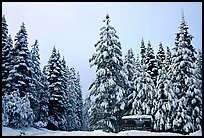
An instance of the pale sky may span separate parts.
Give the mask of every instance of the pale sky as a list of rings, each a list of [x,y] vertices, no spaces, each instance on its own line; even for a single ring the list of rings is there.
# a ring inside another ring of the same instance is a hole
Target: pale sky
[[[186,22],[189,27],[190,34],[194,36],[192,43],[196,49],[202,49],[202,2],[2,2],[2,16],[5,15],[8,26],[9,33],[13,39],[24,21],[28,36],[29,50],[31,45],[33,45],[36,39],[38,40],[39,44],[41,63],[41,68],[46,65],[50,57],[54,45],[60,52],[61,56],[64,56],[68,66],[73,67],[80,72],[81,78],[81,82],[83,93],[83,97],[87,97],[89,85],[95,77],[95,68],[90,68],[89,59],[95,51],[94,45],[99,39],[100,28],[105,25],[103,21],[107,13],[110,15],[110,25],[116,29],[122,47],[123,57],[129,48],[132,48],[136,58],[140,50],[141,39],[143,38],[146,46],[150,39],[155,55],[161,41],[166,51],[166,46],[174,47],[175,33],[179,31],[179,26],[181,22],[181,9],[183,9]]]

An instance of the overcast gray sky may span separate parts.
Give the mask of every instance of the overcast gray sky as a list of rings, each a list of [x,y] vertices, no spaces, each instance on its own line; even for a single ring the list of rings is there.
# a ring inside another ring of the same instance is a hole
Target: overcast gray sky
[[[22,22],[24,22],[27,30],[29,47],[34,44],[36,38],[38,40],[39,44],[41,63],[41,67],[45,66],[51,54],[54,45],[60,52],[61,56],[64,56],[68,66],[73,67],[80,72],[81,78],[81,83],[83,91],[83,97],[86,97],[88,93],[88,88],[91,82],[95,77],[95,68],[90,68],[88,61],[89,59],[95,51],[94,45],[99,39],[100,28],[104,25],[103,20],[108,12],[110,16],[110,24],[116,29],[122,48],[123,56],[129,48],[132,48],[135,56],[140,52],[141,39],[143,38],[146,45],[149,39],[154,49],[154,53],[156,54],[159,43],[162,42],[166,51],[166,46],[173,47],[175,38],[175,33],[179,31],[178,27],[181,21],[181,9],[184,10],[185,19],[189,27],[189,31],[194,37],[192,43],[196,49],[202,49],[202,2],[83,2],[14,2],[2,2],[2,16],[4,13],[8,26],[9,32],[13,39],[19,30]]]

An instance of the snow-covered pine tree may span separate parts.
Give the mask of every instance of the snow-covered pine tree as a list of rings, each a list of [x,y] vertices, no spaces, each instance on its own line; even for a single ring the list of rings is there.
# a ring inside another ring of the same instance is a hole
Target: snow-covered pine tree
[[[127,101],[127,105],[129,105],[129,111],[128,109],[127,114],[135,114],[134,109],[132,109],[133,104],[134,100],[136,97],[138,92],[135,87],[135,83],[137,82],[139,77],[140,77],[141,70],[141,66],[139,58],[139,54],[137,54],[137,57],[135,61],[135,70],[133,75],[132,84],[132,89],[131,93],[129,93]]]
[[[31,64],[32,64],[30,51],[29,51],[28,47],[27,36],[27,32],[25,28],[25,24],[23,22],[20,28],[20,31],[16,34],[15,41],[13,56],[12,64],[13,64],[12,70],[10,70],[8,80],[7,78],[8,82],[7,86],[11,89],[8,91],[12,92],[15,91],[19,91],[20,95],[20,97],[23,97],[27,94],[25,93],[29,93],[29,95],[31,95],[32,83],[32,77]]]
[[[79,123],[79,119],[76,113],[77,106],[76,99],[76,90],[74,80],[75,82],[76,78],[75,69],[73,68],[68,69],[67,67],[68,71],[68,84],[67,91],[69,96],[68,99],[68,108],[67,106],[68,112],[67,120],[68,122],[68,129],[69,131],[78,130],[79,126],[80,126]]]
[[[47,70],[47,66],[44,66],[42,72],[42,79],[41,77],[42,81],[43,87],[41,94],[40,92],[39,102],[40,101],[39,105],[40,103],[40,113],[39,117],[40,116],[39,122],[38,125],[39,123],[38,127],[46,127],[48,123],[48,113],[49,109],[48,106],[50,94],[48,90],[48,80],[47,75],[48,77],[47,73],[48,74]],[[42,123],[40,123],[41,120]]]
[[[33,126],[34,118],[35,116],[31,107],[29,97],[27,93],[22,99],[21,97],[20,110],[21,108],[20,117],[21,117],[20,128],[21,126],[24,127],[28,127]],[[15,116],[15,113],[14,114]]]
[[[34,115],[32,110],[30,107],[30,102],[28,98],[28,93],[23,97],[21,99],[19,91],[15,91],[8,95],[7,94],[2,97],[2,102],[4,106],[3,111],[5,116],[4,117],[4,125],[13,128],[18,128],[29,127],[33,125],[34,117]]]
[[[100,39],[95,45],[96,49],[96,53],[94,53],[89,61],[91,66],[96,65],[96,77],[93,83],[92,82],[89,88],[90,92],[90,97],[94,97],[94,101],[90,108],[89,113],[90,124],[93,129],[101,129],[105,131],[112,132],[118,132],[120,128],[120,122],[124,109],[126,102],[124,98],[128,86],[127,82],[127,78],[124,72],[122,57],[121,46],[120,42],[118,41],[119,37],[116,35],[116,31],[114,27],[110,26],[110,19],[109,15],[106,15],[106,19],[104,20],[105,26],[101,28]]]
[[[154,52],[150,42],[149,40],[148,43],[146,51],[146,63],[145,63],[147,66],[147,74],[148,72],[151,77],[156,87],[156,80],[158,73],[158,63],[156,59],[155,58]]]
[[[176,105],[176,100],[175,95],[172,89],[172,84],[166,70],[164,66],[163,65],[162,69],[159,69],[159,74],[157,78],[156,94],[153,102],[154,108],[153,106],[152,112],[154,123],[153,122],[154,127],[153,127],[155,131],[167,131],[171,132],[172,130],[172,123],[173,119],[172,117],[174,113]]]
[[[2,96],[7,93],[8,94],[9,94],[9,90],[6,85],[7,83],[8,85],[8,81],[7,81],[9,74],[10,69],[11,71],[12,65],[12,58],[13,54],[12,56],[13,48],[13,43],[12,39],[10,35],[8,37],[8,26],[6,22],[5,15],[3,15],[2,20]]]
[[[136,63],[132,48],[131,49],[130,48],[125,56],[124,60],[123,60],[125,72],[127,77],[128,77],[128,79],[130,86],[128,90],[127,92],[126,90],[127,98],[127,105],[125,107],[125,111],[124,115],[128,115],[130,110],[132,107],[132,93],[134,89],[134,86],[133,79],[136,72]]]
[[[156,55],[156,57],[158,64],[158,69],[161,69],[164,65],[165,67],[165,58],[166,58],[164,49],[162,43],[160,42],[158,51]]]
[[[35,120],[36,122],[39,121],[40,117],[40,97],[41,93],[43,93],[42,75],[42,73],[40,67],[40,62],[39,47],[38,42],[36,39],[34,45],[30,46],[32,47],[31,52],[32,68],[31,66],[32,72],[32,82],[33,80],[32,92],[31,92],[35,100],[32,100],[31,103],[31,108],[32,108],[35,115]]]
[[[67,96],[67,92],[68,82],[68,70],[64,56],[63,57],[61,61],[61,64],[62,68],[61,66],[62,70],[63,76],[62,80],[63,90],[64,91],[66,96]]]
[[[70,86],[68,87],[69,93],[69,99],[68,104],[69,104],[68,108],[70,108],[69,111],[70,118],[71,116],[75,118],[70,122],[69,121],[69,126],[70,126],[69,130],[73,130],[77,131],[82,130],[82,110],[83,106],[82,93],[80,82],[80,76],[78,71],[76,75],[76,73],[74,67],[70,68],[69,79],[68,85]]]
[[[80,82],[80,76],[79,72],[77,72],[76,77],[75,83],[76,95],[76,114],[78,118],[78,120],[77,120],[79,123],[79,128],[76,129],[78,130],[82,130],[83,122],[83,118],[82,114],[83,104],[82,94],[82,90]]]
[[[6,22],[5,15],[3,15],[2,20],[2,49],[7,45],[8,33],[8,26]]]
[[[155,86],[153,80],[152,80],[150,75],[146,72],[147,68],[146,64],[141,66],[141,70],[138,74],[138,75],[137,79],[134,80],[134,85],[135,91],[133,91],[133,96],[132,108],[130,112],[130,114],[148,115],[151,115],[151,111],[153,107],[153,100],[155,96]]]
[[[73,130],[78,131],[82,129],[82,107],[83,103],[82,98],[82,93],[80,83],[80,81],[76,73],[74,68],[70,68],[70,71],[66,65],[66,60],[65,62],[64,56],[61,62],[63,75],[62,82],[64,94],[65,112],[66,120],[67,120],[65,125],[67,130],[71,131]]]
[[[172,50],[172,54],[171,77],[173,85],[175,91],[179,101],[178,103],[177,110],[176,108],[177,113],[174,117],[173,124],[173,129],[175,132],[186,133],[190,133],[200,129],[202,129],[202,94],[200,89],[199,89],[201,84],[202,86],[202,81],[199,80],[196,76],[197,76],[197,72],[195,67],[196,55],[196,51],[191,43],[193,36],[189,34],[188,30],[188,26],[184,18],[183,13],[182,16],[182,20],[180,25],[179,28],[180,29],[178,33],[176,33],[175,45]]]
[[[57,52],[55,47],[54,47],[51,54],[49,61],[48,60],[47,70],[48,86],[48,90],[50,94],[49,102],[48,106],[49,110],[48,115],[49,113],[49,117],[47,127],[48,129],[57,130],[66,130],[66,126],[64,125],[66,122],[65,110],[64,97],[64,93],[62,83],[62,73],[60,61],[60,56],[59,52]]]
[[[126,55],[125,56],[123,63],[124,63],[124,67],[127,73],[128,81],[131,82],[132,82],[135,71],[136,65],[135,66],[136,62],[135,64],[135,59],[132,48],[130,49],[128,49],[128,51]]]
[[[142,37],[140,49],[141,59],[141,65],[142,65],[146,63],[146,57],[145,59],[146,55],[146,48],[145,47],[143,38]]]
[[[155,58],[153,49],[149,40],[147,45],[146,52],[146,58],[145,56],[146,63],[145,61],[146,64],[150,62],[150,60]],[[148,67],[148,66],[147,65],[147,67]]]
[[[6,80],[8,77],[8,73],[9,73],[6,69],[6,65],[4,64],[8,64],[6,60],[7,60],[5,55],[7,54],[7,51],[4,51],[8,48],[6,47],[11,48],[9,47],[8,46],[8,26],[6,22],[5,15],[3,15],[2,20],[2,91],[1,95],[3,96],[5,94],[6,90],[6,82],[7,84]]]
[[[8,76],[9,76],[9,73],[12,68],[13,64],[12,66],[13,52],[13,41],[11,37],[11,35],[9,35],[8,40],[8,42],[6,46],[2,48],[2,91],[3,95],[6,94],[10,94],[10,87],[9,83],[10,84]],[[2,45],[3,47],[3,44]]]
[[[169,71],[169,67],[172,63],[171,50],[167,45],[166,57],[165,62],[166,64],[165,65],[167,72]]]
[[[63,95],[64,99],[65,112],[65,116],[66,120],[67,120],[68,116],[69,102],[68,104],[69,100],[69,93],[67,88],[68,86],[68,80],[69,82],[68,77],[69,77],[68,74],[68,70],[64,56],[61,61],[62,78],[62,90],[64,93],[64,97]],[[64,126],[66,126],[66,130],[70,130],[70,128],[68,128],[68,126],[69,122],[67,121],[64,123]]]

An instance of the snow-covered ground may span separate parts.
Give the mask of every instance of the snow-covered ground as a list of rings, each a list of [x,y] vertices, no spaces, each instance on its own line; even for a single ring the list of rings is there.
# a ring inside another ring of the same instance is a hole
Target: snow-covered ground
[[[2,127],[2,136],[19,136],[20,134],[20,132],[25,132],[25,135],[30,136],[185,136],[181,134],[171,133],[167,133],[161,132],[163,133],[145,131],[130,130],[128,131],[122,131],[118,133],[107,133],[103,131],[99,130],[91,131],[70,131],[72,132],[64,131],[53,131],[42,128],[43,129],[37,129],[32,127],[21,129],[14,129],[6,127]],[[202,136],[202,131],[198,131],[193,133],[192,133],[189,135],[184,135],[187,136]]]

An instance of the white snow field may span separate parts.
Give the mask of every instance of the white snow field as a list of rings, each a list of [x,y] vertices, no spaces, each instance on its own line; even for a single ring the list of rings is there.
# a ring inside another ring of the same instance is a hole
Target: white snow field
[[[158,132],[140,131],[136,130],[122,131],[118,133],[107,133],[101,130],[89,131],[70,131],[72,132],[64,131],[55,131],[44,129],[45,128],[37,129],[32,127],[21,129],[14,129],[7,127],[3,127],[2,125],[2,136],[20,136],[20,133],[23,132],[25,133],[21,135],[30,136],[202,136],[202,131],[197,131],[188,135],[184,135],[175,133],[167,133],[163,132],[159,133]]]

